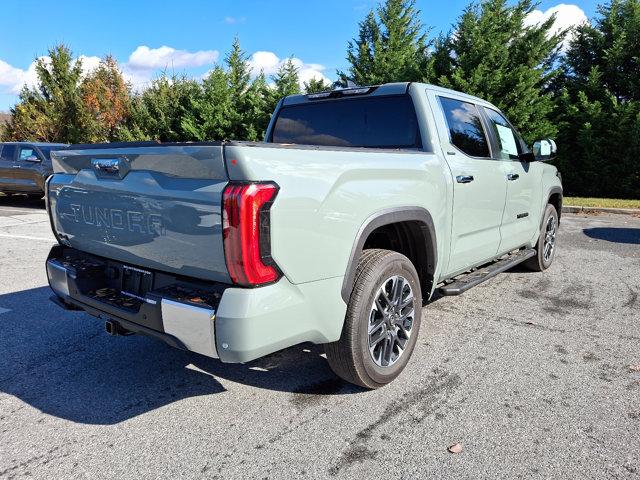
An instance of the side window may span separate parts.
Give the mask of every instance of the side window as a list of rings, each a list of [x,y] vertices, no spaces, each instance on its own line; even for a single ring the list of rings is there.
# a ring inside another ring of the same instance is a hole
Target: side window
[[[3,161],[13,161],[16,148],[16,146],[14,145],[5,145],[2,149],[0,159]]]
[[[449,131],[452,144],[468,155],[475,157],[490,157],[489,147],[479,114],[478,110],[475,104],[461,101],[444,97],[439,97],[442,106]]]
[[[503,115],[493,109],[485,108],[484,109],[489,119],[490,124],[494,130],[500,148],[499,155],[500,158],[506,160],[510,159],[515,160],[519,159],[519,155],[525,152],[522,147],[523,143],[520,137]]]
[[[36,151],[32,148],[22,147],[20,150],[19,157],[17,158],[21,161],[24,161],[31,157],[36,157],[38,156]]]

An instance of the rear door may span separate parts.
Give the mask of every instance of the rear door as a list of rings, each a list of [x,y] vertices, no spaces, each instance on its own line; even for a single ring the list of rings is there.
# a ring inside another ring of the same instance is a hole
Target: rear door
[[[502,164],[507,186],[506,202],[501,224],[501,235],[500,252],[504,252],[521,247],[530,242],[533,236],[538,230],[538,217],[537,208],[534,204],[534,199],[540,198],[541,184],[541,173],[540,166],[534,162],[524,162],[520,160],[520,155],[525,152],[526,146],[518,133],[501,113],[493,109],[484,107],[484,111],[492,138],[494,158]]]
[[[438,96],[437,103],[441,109],[441,116],[444,123],[443,128],[438,128],[443,152],[453,176],[453,209],[450,257],[446,275],[455,274],[493,258],[497,253],[500,242],[500,228],[505,203],[506,189],[505,175],[499,162],[492,158],[491,149],[478,106],[465,99],[452,97]]]
[[[14,177],[14,159],[16,152],[16,145],[8,144],[0,144],[0,190],[5,191],[13,191],[15,182]]]

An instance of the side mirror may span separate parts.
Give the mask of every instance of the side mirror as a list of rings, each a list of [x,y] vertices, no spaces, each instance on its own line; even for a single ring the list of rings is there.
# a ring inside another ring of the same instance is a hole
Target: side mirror
[[[534,142],[533,147],[533,154],[536,161],[546,161],[551,160],[555,158],[557,153],[557,147],[555,141],[551,139],[542,139]]]
[[[24,160],[28,162],[39,163],[41,162],[41,159],[35,155],[31,155],[25,158],[26,159]]]

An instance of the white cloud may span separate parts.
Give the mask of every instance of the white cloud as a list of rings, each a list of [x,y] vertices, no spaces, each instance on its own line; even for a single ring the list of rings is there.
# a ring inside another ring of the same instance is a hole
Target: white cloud
[[[124,80],[131,85],[134,91],[140,92],[145,89],[156,75],[156,70],[138,70],[129,68],[127,64],[124,64],[119,64]]]
[[[21,85],[24,84],[25,71],[18,68],[12,66],[6,62],[0,60],[0,86],[7,88],[11,93],[16,93],[16,89],[19,91]]]
[[[257,51],[250,56],[249,63],[251,67],[253,75],[258,75],[261,71],[268,76],[276,74],[278,70],[289,58],[284,58],[280,59],[275,53],[268,51]],[[305,63],[300,59],[295,57],[291,57],[293,64],[297,67],[301,86],[304,82],[308,82],[312,79],[322,80],[326,83],[331,83],[331,80],[322,73],[327,69],[323,65],[311,63]]]
[[[267,75],[272,75],[276,73],[281,63],[281,61],[275,53],[268,51],[258,51],[253,53],[249,59],[249,64],[254,75],[258,75],[262,70]]]
[[[131,54],[127,62],[120,65],[124,79],[131,84],[132,88],[137,91],[141,91],[148,86],[153,78],[157,76],[159,70],[178,68],[191,68],[214,64],[219,57],[219,52],[215,50],[203,50],[194,52],[190,52],[185,50],[179,50],[166,46],[162,46],[158,48],[150,48],[145,45],[137,47]]]
[[[82,67],[83,75],[86,75],[97,68],[101,62],[101,58],[96,56],[89,56],[81,55],[78,57],[82,63]]]
[[[186,68],[203,66],[215,63],[219,56],[219,52],[215,50],[205,50],[194,52],[189,52],[185,50],[179,50],[166,46],[162,46],[158,48],[149,48],[146,44],[138,47],[130,56],[127,65],[129,68],[139,70],[148,70],[168,68]]]
[[[588,19],[583,10],[576,5],[570,4],[559,4],[544,11],[538,10],[532,11],[525,19],[525,25],[530,26],[536,25],[542,23],[550,18],[555,13],[555,21],[551,29],[550,33],[555,34],[561,31],[572,28],[584,23],[588,23]],[[562,46],[562,50],[566,50],[573,35],[572,31],[566,36]]]
[[[36,70],[36,59],[25,70],[14,67],[0,59],[0,86],[5,87],[5,91],[12,94],[19,94],[23,86],[33,87],[37,85],[38,80]],[[86,75],[97,67],[100,61],[100,57],[82,55],[73,61],[81,60],[83,75]],[[47,64],[50,64],[50,57],[43,56],[38,58],[42,60]]]

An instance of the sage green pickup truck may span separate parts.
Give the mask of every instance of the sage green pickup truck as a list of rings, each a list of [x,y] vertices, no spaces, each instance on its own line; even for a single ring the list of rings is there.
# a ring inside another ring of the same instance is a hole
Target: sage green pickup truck
[[[409,361],[419,333],[423,308],[437,289],[441,295],[456,295],[521,262],[537,272],[547,269],[553,261],[562,202],[561,178],[556,168],[544,162],[555,156],[555,142],[541,138],[530,150],[505,116],[489,102],[461,93],[419,83],[396,83],[285,97],[279,103],[268,128],[265,142],[157,143],[152,142],[69,146],[51,153],[55,173],[47,180],[46,195],[51,224],[58,241],[46,260],[53,301],[65,309],[81,309],[105,321],[107,332],[114,335],[146,334],[171,345],[229,362],[245,362],[303,342],[324,344],[328,362],[339,377],[368,389],[383,386],[399,375]]]

